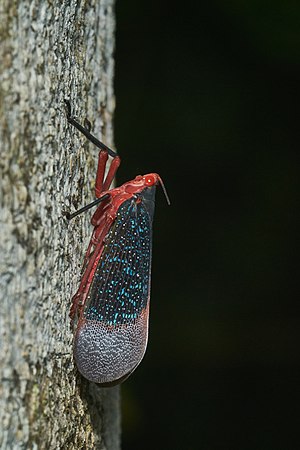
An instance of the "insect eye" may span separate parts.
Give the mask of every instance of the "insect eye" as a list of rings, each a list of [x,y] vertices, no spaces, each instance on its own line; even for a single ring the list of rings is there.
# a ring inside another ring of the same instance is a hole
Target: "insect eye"
[[[155,184],[156,180],[154,176],[152,175],[147,175],[145,178],[145,183],[147,186],[151,186]]]

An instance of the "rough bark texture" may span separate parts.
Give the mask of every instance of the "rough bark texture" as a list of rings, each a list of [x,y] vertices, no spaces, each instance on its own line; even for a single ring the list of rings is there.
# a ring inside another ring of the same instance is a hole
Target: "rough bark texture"
[[[78,286],[82,259],[91,231],[89,212],[68,223],[63,214],[63,210],[73,210],[92,200],[97,156],[97,150],[69,125],[65,118],[63,100],[69,98],[80,121],[87,117],[91,120],[94,133],[112,146],[112,118],[114,103],[112,88],[114,29],[113,0],[71,0],[67,2],[35,0],[1,0],[0,5],[0,71],[1,75],[0,100],[0,185],[1,191],[0,288],[0,377],[0,449],[119,449],[119,388],[101,389],[81,378],[74,367],[72,352],[73,335],[68,316],[71,296]]]

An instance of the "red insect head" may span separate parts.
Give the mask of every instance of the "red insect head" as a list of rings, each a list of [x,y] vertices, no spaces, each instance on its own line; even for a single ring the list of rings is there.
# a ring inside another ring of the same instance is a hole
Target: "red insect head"
[[[101,197],[109,194],[110,198],[108,202],[110,206],[110,213],[113,217],[123,202],[131,198],[134,194],[138,194],[147,188],[157,185],[161,185],[166,198],[168,204],[170,203],[165,187],[162,181],[160,176],[156,173],[151,173],[143,176],[139,175],[132,180],[127,182],[122,185],[111,190],[103,191]]]

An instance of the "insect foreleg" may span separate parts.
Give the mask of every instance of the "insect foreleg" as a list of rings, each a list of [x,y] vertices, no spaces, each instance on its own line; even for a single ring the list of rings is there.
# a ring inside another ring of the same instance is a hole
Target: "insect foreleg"
[[[114,157],[110,165],[107,175],[104,180],[105,171],[108,157],[107,152],[103,151],[99,152],[97,172],[95,187],[95,194],[97,198],[100,197],[101,193],[109,189],[112,182],[115,176],[117,170],[120,164],[121,160],[118,156]]]

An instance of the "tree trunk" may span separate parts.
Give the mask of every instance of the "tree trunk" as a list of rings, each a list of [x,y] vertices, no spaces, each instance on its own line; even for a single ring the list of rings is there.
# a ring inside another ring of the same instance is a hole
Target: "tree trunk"
[[[73,210],[93,200],[93,185],[96,173],[97,149],[66,122],[63,99],[69,98],[76,115],[81,123],[87,116],[92,123],[93,132],[107,144],[112,146],[112,118],[114,103],[112,84],[113,68],[114,25],[113,0],[71,0],[67,2],[57,2],[38,0],[1,0],[0,5],[0,73],[1,77],[0,98],[0,141],[1,149],[0,168],[1,213],[0,266],[0,377],[0,449],[119,449],[119,388],[102,389],[82,378],[74,366],[72,351],[73,334],[69,318],[70,299],[79,285],[81,265],[91,231],[90,213],[84,214],[69,222],[63,216],[65,210]]]

